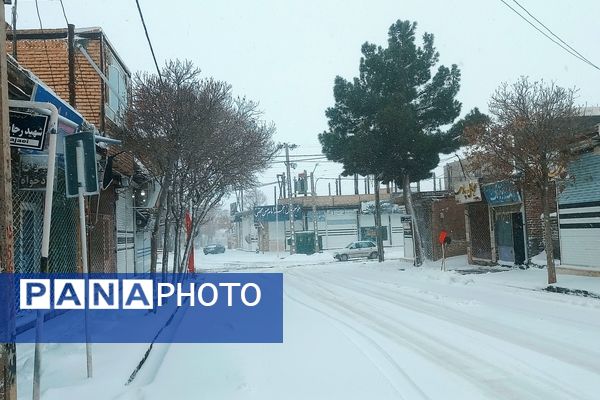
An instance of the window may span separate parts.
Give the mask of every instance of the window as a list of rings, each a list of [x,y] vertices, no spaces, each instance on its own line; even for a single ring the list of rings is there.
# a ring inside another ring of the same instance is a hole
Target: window
[[[109,87],[107,91],[106,114],[109,119],[118,124],[122,123],[122,114],[127,106],[128,86],[128,77],[125,71],[117,62],[114,58],[109,61],[108,70],[108,77]]]

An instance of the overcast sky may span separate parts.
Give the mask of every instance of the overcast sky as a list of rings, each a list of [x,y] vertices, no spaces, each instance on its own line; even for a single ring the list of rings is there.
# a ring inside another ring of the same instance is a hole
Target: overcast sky
[[[578,103],[596,105],[600,103],[600,72],[565,52],[522,20],[499,0],[431,1],[345,0],[298,1],[294,0],[182,1],[140,0],[159,64],[174,58],[191,59],[206,75],[229,82],[235,93],[260,102],[266,120],[275,122],[277,129],[276,140],[299,144],[296,154],[321,153],[317,135],[328,127],[324,112],[333,102],[332,90],[334,77],[340,75],[349,79],[357,75],[361,44],[367,41],[385,46],[388,27],[399,18],[418,21],[418,37],[425,31],[433,33],[442,64],[458,64],[462,73],[461,89],[458,96],[463,105],[463,114],[476,106],[485,110],[490,95],[503,81],[514,82],[521,74],[536,79],[555,80],[559,85],[580,88]],[[79,27],[101,26],[131,71],[155,71],[134,0],[63,0],[69,22]],[[521,4],[563,39],[595,64],[600,65],[600,0],[563,1],[521,0]],[[59,0],[38,0],[44,29],[66,26]],[[18,28],[39,28],[33,0],[18,0]],[[341,170],[333,163],[320,163],[315,176],[335,177]],[[263,183],[274,181],[276,172],[283,172],[284,164],[278,164],[260,178]],[[314,169],[314,162],[299,163],[297,171]],[[318,194],[327,194],[327,180],[320,180]],[[269,187],[265,191],[271,198],[273,189]],[[4,9],[9,20],[11,7]],[[344,191],[350,193],[350,181]]]

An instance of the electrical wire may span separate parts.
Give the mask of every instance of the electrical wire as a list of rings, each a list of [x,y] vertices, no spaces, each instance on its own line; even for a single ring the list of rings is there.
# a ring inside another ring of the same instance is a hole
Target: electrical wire
[[[522,19],[547,38],[554,43],[573,56],[577,58],[587,64],[595,68],[600,70],[599,68],[589,61],[575,52],[566,47],[556,40],[551,37],[545,32],[533,23],[504,0],[499,0]]]
[[[290,154],[290,158],[293,157],[321,157],[325,158],[325,155],[321,154],[293,154],[295,155]],[[275,157],[281,157],[285,158],[287,156],[283,155],[277,155]]]
[[[52,82],[53,87],[55,84],[55,80],[51,64],[49,55],[45,36],[43,26],[39,9],[38,0],[35,0],[35,4],[37,16],[39,22],[40,30],[42,34],[43,38],[43,42],[45,51],[46,59]]]
[[[570,49],[578,55],[591,66],[599,70],[600,68],[594,64],[585,57],[575,49],[567,43],[560,37],[551,30],[543,23],[531,13],[522,5],[518,1],[514,0],[512,1],[516,4],[532,18],[539,24],[544,28],[553,36]]]
[[[93,105],[91,102],[91,98],[89,94],[86,82],[83,76],[82,69],[77,57],[75,57],[75,61],[78,73],[76,77],[76,81],[78,80],[82,83],[84,91],[87,104],[90,109],[90,113],[92,113],[94,109]],[[67,30],[70,23],[63,3],[63,0],[59,0],[64,18],[67,25]]]
[[[69,24],[69,23],[65,10],[63,2],[63,0],[59,0],[60,2],[61,7],[64,18],[67,24],[68,26]]]
[[[136,4],[144,30],[150,50],[153,58],[160,82],[163,84],[163,81],[161,72],[157,62],[155,54],[144,19],[143,15],[139,2],[139,0],[136,0]]]

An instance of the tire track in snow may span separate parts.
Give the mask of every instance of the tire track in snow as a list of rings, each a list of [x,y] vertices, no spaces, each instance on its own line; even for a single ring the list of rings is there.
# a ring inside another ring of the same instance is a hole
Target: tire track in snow
[[[540,341],[548,341],[552,339],[522,331],[518,338],[528,340],[525,345],[508,341],[506,336],[511,336],[511,333],[517,329],[476,317],[476,321],[464,317],[468,316],[456,310],[430,301],[426,302],[438,311],[423,312],[420,299],[404,294],[400,295],[412,302],[412,307],[406,307],[407,303],[401,303],[390,295],[386,296],[380,292],[373,291],[361,286],[358,292],[356,287],[349,288],[336,282],[328,282],[328,283],[367,297],[363,292],[368,292],[371,297],[375,297],[387,302],[410,309],[414,312],[451,324],[463,330],[467,329],[503,342],[511,346],[520,346],[524,351],[535,352],[537,356],[548,358],[547,362],[553,362],[553,359],[570,364],[579,369],[588,369],[594,376],[591,381],[597,381],[599,368],[595,368],[593,363],[598,363],[597,358],[593,355],[585,361],[580,359],[579,362],[584,364],[589,360],[589,365],[583,366],[570,359],[566,359],[547,354],[549,350],[563,350],[567,345],[567,350],[561,356],[588,356],[589,350],[577,349],[570,349],[566,343],[552,341],[552,346],[544,347]],[[547,373],[536,366],[518,359],[512,359],[525,367],[524,374],[531,370],[535,370],[538,374],[542,375],[549,386],[556,385],[556,377]],[[481,323],[493,325],[490,329],[481,330]],[[421,330],[423,334],[427,335],[436,341],[441,339],[431,336],[428,332]],[[494,347],[495,351],[502,354],[505,350]],[[342,279],[357,280],[358,278],[342,277]],[[501,335],[497,328],[506,329]],[[579,389],[571,385],[571,391]],[[406,326],[406,321],[401,321],[402,326]],[[398,315],[389,315],[393,319]],[[485,343],[486,347],[490,347],[490,343]],[[565,390],[562,386],[558,386],[561,390]],[[367,282],[367,280],[358,279],[360,281]],[[456,322],[461,321],[464,325]],[[580,398],[578,394],[575,398]],[[450,313],[454,316],[449,317]]]
[[[358,335],[383,357],[387,363],[391,365],[404,381],[424,400],[431,400],[411,378],[406,373],[402,367],[378,344],[371,338],[350,324],[341,319],[334,316],[291,295],[287,291],[283,294],[289,299],[305,307],[322,315]],[[398,385],[395,379],[389,376],[389,374],[372,355],[365,351],[356,340],[351,337],[342,329],[340,330],[358,350],[368,358],[384,377],[399,396],[400,399],[404,399],[402,392],[403,387]],[[409,399],[414,399],[414,396]]]
[[[340,300],[335,292],[329,288],[322,285],[322,281],[314,279],[295,273],[294,276],[309,283],[304,289],[300,289],[311,294],[325,305],[346,316],[356,323],[360,321],[364,336],[364,329],[373,331],[391,340],[399,345],[403,345],[437,365],[447,369],[451,373],[468,381],[476,387],[495,398],[506,398],[523,399],[525,394],[528,398],[552,399],[581,398],[581,394],[567,390],[548,378],[542,377],[536,377],[544,381],[543,385],[537,385],[516,375],[514,371],[503,369],[473,354],[466,356],[465,349],[458,348],[451,343],[444,342],[417,328],[406,326],[406,321],[387,321],[372,313],[373,305],[354,299],[352,304]],[[330,313],[322,311],[334,319],[340,319]],[[527,370],[525,370],[522,376],[527,376]],[[511,379],[499,379],[499,375],[502,377]],[[358,303],[364,307],[357,307]]]
[[[396,291],[391,295],[384,294],[391,289],[373,281],[359,278],[342,276],[333,281],[327,279],[328,284],[360,294],[368,293],[372,297],[409,309],[420,314],[425,314],[435,319],[439,320],[489,336],[507,343],[521,347],[572,365],[579,368],[583,368],[593,373],[600,371],[600,358],[588,349],[584,349],[559,341],[514,327],[495,322],[475,316],[470,316],[453,308],[431,301]],[[360,287],[343,285],[340,281],[358,282]],[[378,286],[386,292],[372,290],[367,286]],[[525,313],[531,315],[530,311]]]

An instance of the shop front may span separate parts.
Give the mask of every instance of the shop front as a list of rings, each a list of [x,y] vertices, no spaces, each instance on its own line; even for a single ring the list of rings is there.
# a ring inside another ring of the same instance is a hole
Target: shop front
[[[517,187],[511,181],[500,181],[494,183],[483,185],[482,190],[489,208],[490,218],[490,237],[492,248],[492,261],[502,263],[520,265],[524,264],[527,259],[523,206],[521,196]]]

